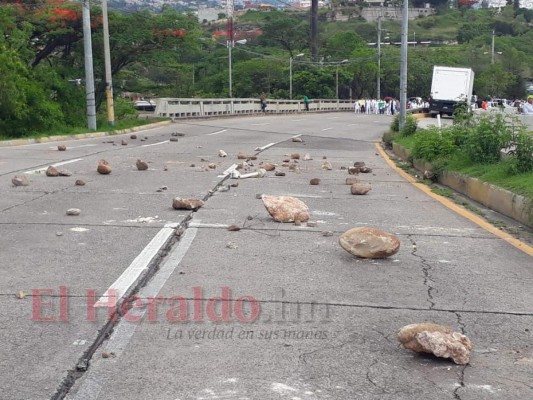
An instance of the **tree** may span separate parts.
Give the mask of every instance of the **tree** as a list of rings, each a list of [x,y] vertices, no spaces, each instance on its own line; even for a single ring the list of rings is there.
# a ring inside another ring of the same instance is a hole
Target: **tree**
[[[263,28],[263,34],[259,39],[259,43],[265,46],[278,46],[288,51],[291,57],[306,48],[309,36],[309,25],[304,21],[296,17],[292,16],[280,11],[272,11],[269,15]]]

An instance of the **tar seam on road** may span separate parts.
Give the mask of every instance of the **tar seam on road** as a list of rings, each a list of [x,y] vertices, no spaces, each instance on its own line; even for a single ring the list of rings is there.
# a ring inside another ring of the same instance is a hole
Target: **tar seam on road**
[[[388,156],[379,143],[376,143],[375,146],[377,150],[385,160],[390,167],[414,186],[456,213],[468,219],[479,226],[483,229],[502,239],[516,248],[533,257],[533,248],[525,243],[500,230],[473,213],[459,206],[450,200],[435,193],[425,184],[417,182],[418,181],[406,172],[396,166],[392,160]]]

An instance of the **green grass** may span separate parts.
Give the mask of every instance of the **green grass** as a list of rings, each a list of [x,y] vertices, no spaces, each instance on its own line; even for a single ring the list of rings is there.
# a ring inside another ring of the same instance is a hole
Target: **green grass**
[[[449,198],[453,198],[453,191],[447,188],[443,188],[435,186],[431,186],[431,191],[436,194],[441,196]]]
[[[407,136],[403,136],[399,135],[394,138],[394,142],[398,143],[400,145],[409,150],[412,150],[414,146],[415,140],[415,139],[414,135]]]

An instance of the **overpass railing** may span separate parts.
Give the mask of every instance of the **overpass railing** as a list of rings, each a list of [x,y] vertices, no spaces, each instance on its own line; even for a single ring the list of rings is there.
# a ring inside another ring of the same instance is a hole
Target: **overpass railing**
[[[178,98],[161,98],[155,99],[156,103],[155,115],[159,117],[174,118],[206,117],[213,116],[262,113],[260,100],[255,98],[221,99]],[[325,99],[314,99],[309,104],[309,111],[353,111],[354,106],[353,101],[347,100]],[[305,111],[305,103],[301,100],[291,100],[269,99],[267,101],[266,113],[297,113]]]

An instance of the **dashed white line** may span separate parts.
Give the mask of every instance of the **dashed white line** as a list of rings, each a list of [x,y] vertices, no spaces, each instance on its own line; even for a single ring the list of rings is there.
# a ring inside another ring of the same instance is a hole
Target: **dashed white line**
[[[302,119],[299,119],[295,120],[291,120],[291,122],[299,122],[304,120]]]
[[[321,130],[324,131],[325,131],[333,129],[331,126],[330,128],[325,128]]]
[[[208,135],[216,135],[227,131],[227,129],[225,129],[215,132],[207,134]]]
[[[346,126],[351,126],[360,125],[358,124],[354,123],[353,124],[349,124]]]
[[[249,124],[252,126],[262,126],[269,125],[269,123],[260,123],[256,124]]]
[[[71,149],[73,149],[87,147],[91,147],[99,145],[97,144],[84,144],[86,145],[72,146],[68,146],[69,151]],[[49,147],[50,150],[57,150],[57,147]]]
[[[166,140],[164,141],[151,144],[142,145],[141,147],[146,147],[159,145],[167,143],[169,143],[169,140]]]
[[[72,163],[83,160],[82,158],[78,159],[74,159],[53,164],[50,164],[55,167]],[[46,170],[48,167],[49,166],[41,168],[25,171],[26,174],[33,174]]]

